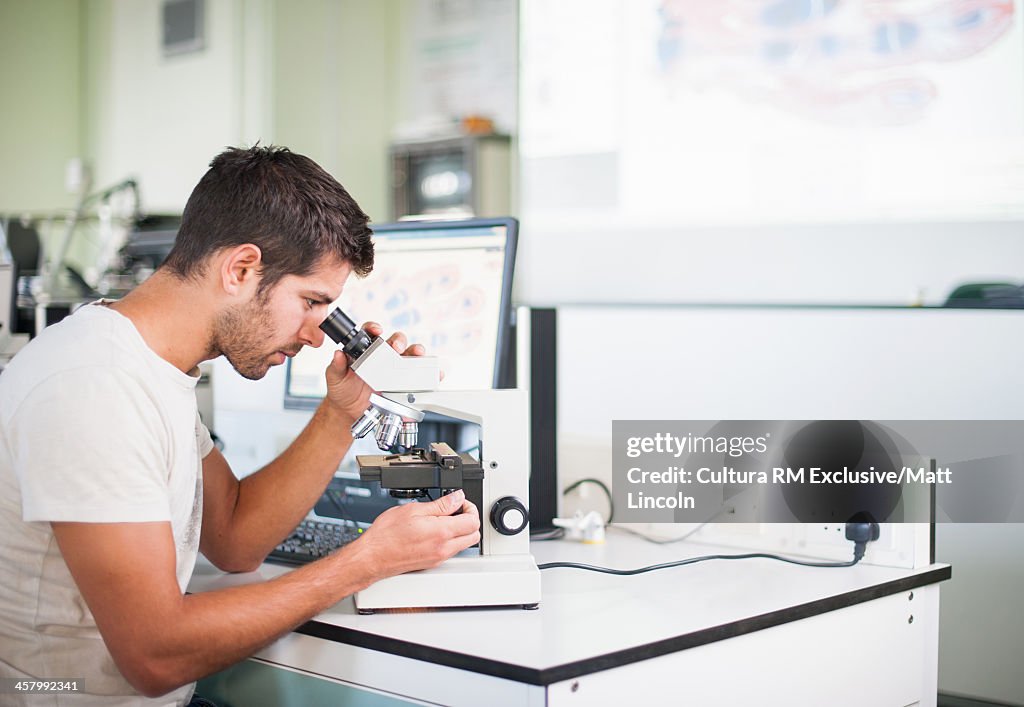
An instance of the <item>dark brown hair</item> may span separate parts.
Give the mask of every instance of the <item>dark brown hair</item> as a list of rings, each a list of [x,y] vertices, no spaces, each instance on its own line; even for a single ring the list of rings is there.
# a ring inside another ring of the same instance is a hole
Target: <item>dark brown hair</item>
[[[349,264],[357,275],[364,276],[373,270],[374,250],[367,216],[349,194],[335,179],[312,160],[282,147],[256,146],[247,149],[229,148],[215,157],[188,200],[174,245],[163,265],[183,279],[202,275],[208,257],[221,249],[252,243],[262,250],[260,293],[266,293],[286,275],[308,275],[327,257],[332,256]]]

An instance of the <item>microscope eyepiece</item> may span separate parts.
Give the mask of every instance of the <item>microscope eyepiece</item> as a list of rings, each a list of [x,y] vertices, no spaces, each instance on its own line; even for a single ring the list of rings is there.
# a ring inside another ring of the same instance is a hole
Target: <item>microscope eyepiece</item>
[[[320,328],[333,340],[339,344],[347,344],[358,332],[358,328],[352,320],[340,308],[336,307],[332,313],[321,323]]]
[[[343,351],[353,359],[357,359],[370,345],[372,341],[371,337],[362,329],[357,326],[341,309],[336,307],[330,315],[320,325],[321,330],[336,343],[342,345]]]

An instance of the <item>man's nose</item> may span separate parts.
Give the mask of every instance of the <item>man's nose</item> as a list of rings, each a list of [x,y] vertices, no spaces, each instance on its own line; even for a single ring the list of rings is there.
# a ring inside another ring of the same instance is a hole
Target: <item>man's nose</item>
[[[320,347],[324,341],[325,335],[323,331],[319,328],[319,321],[310,321],[308,319],[300,333],[300,339],[303,344],[316,348]]]

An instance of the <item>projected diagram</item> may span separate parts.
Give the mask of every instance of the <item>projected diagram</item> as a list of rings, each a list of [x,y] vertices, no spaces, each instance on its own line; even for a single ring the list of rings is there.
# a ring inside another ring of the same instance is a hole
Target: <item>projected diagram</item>
[[[759,101],[822,122],[901,126],[921,120],[938,97],[939,89],[926,68],[978,55],[1005,37],[1013,25],[1014,0],[762,0],[664,0],[658,9],[657,64],[663,78],[692,85],[712,85],[731,91],[744,100]]]

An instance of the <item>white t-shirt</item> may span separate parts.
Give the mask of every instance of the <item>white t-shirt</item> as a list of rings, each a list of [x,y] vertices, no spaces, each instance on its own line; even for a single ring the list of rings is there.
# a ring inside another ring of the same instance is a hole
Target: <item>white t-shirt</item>
[[[24,679],[84,679],[85,695],[23,695],[24,704],[87,705],[174,705],[188,703],[194,686],[189,685],[155,700],[140,696],[120,674],[66,565],[52,533],[50,521],[109,522],[170,521],[177,552],[176,577],[183,593],[190,579],[198,551],[202,509],[201,460],[213,449],[210,435],[198,417],[195,393],[197,377],[183,373],[150,349],[129,319],[104,306],[91,304],[51,327],[28,344],[0,375],[0,676]],[[19,704],[17,695],[4,694],[1,699]]]

